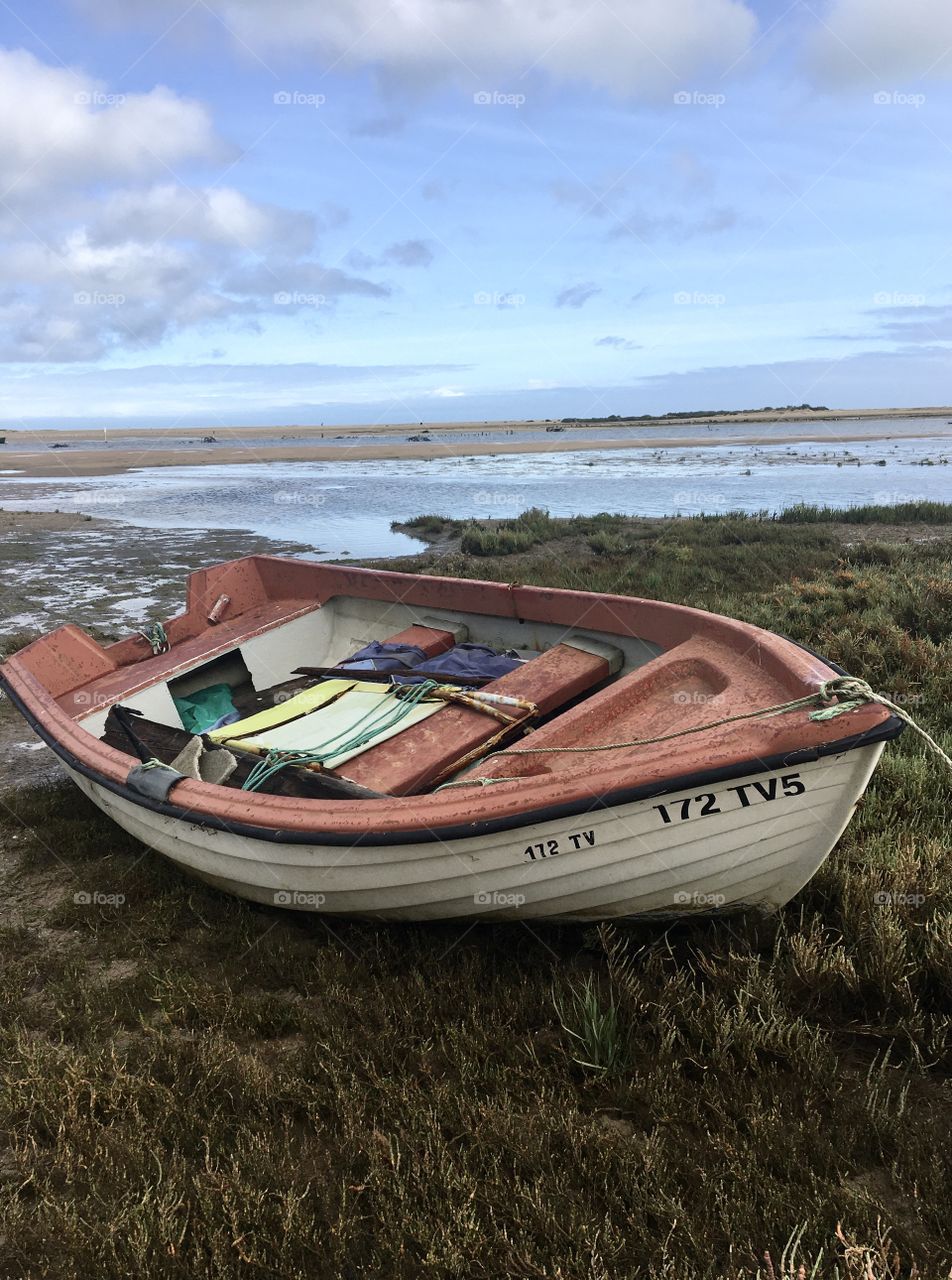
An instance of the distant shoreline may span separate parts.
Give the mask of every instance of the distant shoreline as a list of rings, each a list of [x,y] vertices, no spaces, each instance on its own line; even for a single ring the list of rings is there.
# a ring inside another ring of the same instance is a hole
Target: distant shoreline
[[[916,410],[797,411],[782,415],[721,415],[706,418],[605,421],[578,425],[594,435],[583,440],[563,438],[561,431],[548,432],[545,439],[480,440],[410,439],[438,431],[442,437],[475,432],[508,432],[512,435],[564,425],[560,422],[431,423],[426,426],[297,427],[190,429],[119,429],[109,432],[110,440],[121,440],[127,447],[107,451],[81,447],[87,442],[103,440],[101,430],[12,432],[0,452],[0,467],[15,473],[8,478],[76,478],[113,475],[136,469],[182,466],[290,462],[338,462],[428,460],[456,457],[516,454],[717,447],[770,444],[769,433],[726,436],[715,426],[752,424],[803,425],[803,432],[784,436],[784,443],[826,443],[836,445],[897,438],[889,429],[889,419],[947,420],[941,429],[936,425],[928,434],[952,437],[952,408],[923,408]],[[817,430],[821,423],[878,421],[885,421],[878,433]],[[136,449],[135,440],[159,438],[178,441],[163,448]],[[597,431],[606,428],[631,430],[624,438],[599,438]],[[340,440],[370,435],[387,437],[367,444],[341,444]],[[673,436],[664,432],[693,427],[708,427],[704,434]],[[644,434],[645,427],[653,427],[659,434]],[[214,437],[206,444],[202,436]]]
[[[902,418],[952,418],[952,406],[922,406],[915,408],[868,408],[771,411],[761,410],[738,410],[719,414],[651,415],[640,417],[577,419],[572,418],[476,420],[464,422],[367,423],[355,425],[329,423],[321,425],[239,426],[218,425],[162,427],[131,427],[103,425],[98,427],[22,428],[0,424],[0,436],[7,434],[8,442],[36,440],[44,444],[66,437],[70,440],[102,440],[105,432],[110,439],[163,438],[200,440],[208,434],[220,439],[307,437],[347,436],[365,434],[403,434],[422,431],[467,432],[482,430],[526,431],[543,429],[547,426],[570,426],[574,429],[628,428],[771,422],[784,423]]]

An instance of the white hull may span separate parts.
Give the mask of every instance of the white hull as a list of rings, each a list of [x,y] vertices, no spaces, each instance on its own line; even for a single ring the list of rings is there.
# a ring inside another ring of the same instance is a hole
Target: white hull
[[[678,915],[755,907],[767,911],[781,906],[811,878],[843,832],[881,754],[882,742],[810,762],[490,834],[406,844],[344,846],[275,842],[203,826],[151,811],[71,770],[74,781],[105,813],[136,838],[210,884],[257,902],[336,915],[395,920],[431,920],[459,918],[592,920],[617,917]]]

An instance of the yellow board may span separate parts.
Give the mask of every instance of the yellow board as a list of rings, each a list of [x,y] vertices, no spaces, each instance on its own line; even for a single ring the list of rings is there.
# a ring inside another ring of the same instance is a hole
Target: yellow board
[[[382,686],[342,679],[324,681],[300,692],[287,700],[273,707],[256,713],[241,720],[209,732],[207,736],[216,742],[231,740],[284,724],[289,720],[306,714],[317,709],[351,688],[374,689]]]
[[[380,709],[385,698],[392,698],[391,686],[373,683],[332,680],[307,690],[277,707],[214,731],[210,736],[217,742],[262,754],[272,750],[309,751],[333,746],[336,739],[345,742],[361,722]],[[398,722],[374,735],[360,746],[324,758],[324,767],[333,768],[429,717],[446,704],[440,699],[417,704],[409,708]]]

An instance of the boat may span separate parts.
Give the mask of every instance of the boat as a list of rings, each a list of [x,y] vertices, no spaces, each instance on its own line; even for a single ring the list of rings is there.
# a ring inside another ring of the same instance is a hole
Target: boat
[[[841,669],[783,636],[695,608],[633,597],[398,572],[254,555],[191,573],[182,613],[105,646],[72,623],[46,634],[0,664],[1,687],[86,796],[127,832],[192,875],[255,902],[335,915],[388,920],[504,919],[584,921],[777,909],[809,882],[844,831],[887,742],[904,726],[885,706],[846,697]]]

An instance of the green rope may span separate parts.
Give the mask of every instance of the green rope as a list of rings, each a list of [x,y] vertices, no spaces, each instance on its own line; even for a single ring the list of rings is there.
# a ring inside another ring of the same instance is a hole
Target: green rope
[[[936,741],[902,708],[884,696],[873,691],[870,685],[863,679],[852,677],[841,677],[834,681],[827,682],[824,689],[831,685],[836,685],[835,693],[846,700],[834,706],[815,711],[810,716],[810,720],[823,721],[845,712],[857,709],[866,703],[876,703],[885,707],[912,729],[941,760],[952,770],[952,759]]]
[[[171,645],[162,622],[155,622],[137,632],[151,646],[153,657],[170,650]]]
[[[290,766],[322,765],[329,759],[342,754],[355,752],[366,746],[383,733],[399,724],[439,686],[437,681],[425,681],[417,685],[388,688],[380,706],[372,708],[356,722],[314,747],[305,749],[271,750],[253,767],[242,786],[243,791],[256,791],[279,772]]]
[[[817,692],[788,702],[738,714],[655,737],[603,744],[568,747],[536,747],[506,748],[491,757],[543,754],[582,754],[653,745],[745,721],[776,716],[807,707],[820,707],[811,713],[810,720],[826,721],[870,703],[881,704],[912,728],[952,771],[952,759],[930,735],[913,721],[905,711],[887,698],[875,692],[864,679],[844,676],[825,681]],[[466,785],[486,785],[514,781],[526,781],[521,777],[473,777],[443,784],[439,790]]]

